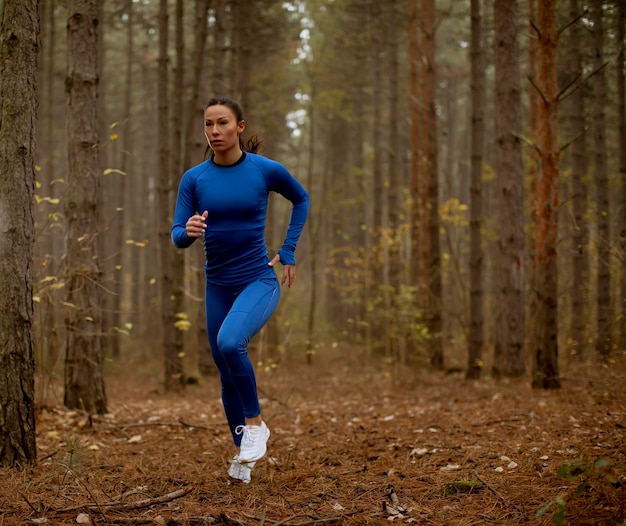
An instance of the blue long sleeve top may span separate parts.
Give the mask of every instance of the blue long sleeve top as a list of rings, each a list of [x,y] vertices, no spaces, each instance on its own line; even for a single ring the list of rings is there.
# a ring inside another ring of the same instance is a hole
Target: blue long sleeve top
[[[306,220],[309,208],[309,195],[302,185],[278,162],[247,152],[236,164],[228,166],[219,165],[209,159],[185,172],[180,182],[171,232],[173,244],[179,248],[188,248],[197,238],[187,236],[185,224],[192,215],[208,211],[207,226],[203,236],[204,246],[206,278],[211,283],[230,285],[242,285],[263,277],[274,275],[274,269],[268,266],[269,258],[265,240],[265,228],[269,193],[273,191],[282,195],[292,203],[291,217],[284,243],[278,251],[282,265],[295,264],[295,249]]]

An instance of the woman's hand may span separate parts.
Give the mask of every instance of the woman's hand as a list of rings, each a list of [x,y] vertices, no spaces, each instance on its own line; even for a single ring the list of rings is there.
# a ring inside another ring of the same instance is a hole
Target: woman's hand
[[[295,265],[283,265],[283,275],[281,281],[281,285],[284,285],[286,281],[290,289],[295,281],[296,277],[296,269]],[[269,262],[269,266],[273,267],[276,263],[280,262],[280,255],[278,254]]]
[[[189,237],[196,238],[200,237],[203,235],[206,228],[206,224],[205,222],[209,212],[205,210],[202,215],[196,214],[189,219],[186,224],[186,232]]]

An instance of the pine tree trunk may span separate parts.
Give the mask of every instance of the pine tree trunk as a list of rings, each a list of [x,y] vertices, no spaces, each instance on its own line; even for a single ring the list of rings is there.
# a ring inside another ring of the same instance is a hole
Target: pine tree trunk
[[[494,0],[495,53],[496,119],[498,207],[498,258],[496,274],[496,289],[495,306],[496,332],[493,371],[494,376],[520,376],[525,372],[524,353],[524,248],[523,169],[521,146],[518,136],[521,129],[519,55],[517,38],[518,24],[518,13],[517,0]]]
[[[58,185],[53,183],[56,177],[58,160],[57,153],[60,149],[55,124],[59,121],[54,118],[54,108],[59,105],[56,97],[54,73],[57,67],[57,35],[55,13],[55,0],[40,2],[41,24],[41,48],[46,52],[42,54],[39,110],[42,133],[38,148],[38,163],[43,167],[38,176],[42,188],[51,199],[58,198]],[[34,305],[35,318],[41,320],[37,326],[38,330],[35,339],[36,354],[39,365],[38,369],[40,382],[38,392],[43,394],[48,392],[47,384],[50,380],[49,372],[54,369],[62,352],[61,336],[58,327],[59,309],[55,307],[60,299],[59,291],[50,286],[38,290],[39,302]],[[44,234],[40,235],[35,245],[35,264],[42,268],[45,276],[53,276],[57,275],[61,255],[57,247],[64,246],[61,229],[51,227],[59,224],[43,214],[35,217],[37,223],[45,224],[50,223]]]
[[[388,302],[391,315],[386,333],[387,344],[395,363],[404,363],[404,357],[399,355],[400,321],[398,315],[400,311],[398,300],[400,293],[401,274],[400,247],[400,209],[401,205],[399,199],[402,194],[399,181],[399,168],[397,150],[400,146],[398,124],[400,120],[398,107],[399,65],[398,55],[399,50],[395,16],[395,6],[390,2],[385,8],[385,23],[388,28],[386,32],[388,60],[387,59],[388,72],[385,76],[388,81],[389,104],[387,129],[389,145],[387,149],[387,197],[388,247],[387,253],[388,259],[388,280],[389,286],[385,288],[390,297]]]
[[[175,36],[176,62],[173,94],[171,98],[173,104],[172,121],[172,133],[170,140],[173,145],[171,152],[171,161],[168,184],[168,195],[169,207],[166,215],[171,223],[175,201],[175,190],[178,186],[179,179],[183,169],[183,159],[182,155],[184,141],[183,130],[184,86],[185,70],[184,66],[185,58],[184,35],[184,15],[183,0],[176,0],[175,23]],[[185,304],[184,290],[185,274],[185,256],[183,250],[175,249],[170,243],[170,249],[172,261],[172,294],[173,310],[176,322],[188,322],[188,314]],[[175,351],[180,363],[180,371],[175,374],[182,374],[180,381],[185,382],[182,357],[184,352],[184,329],[180,328],[186,326],[175,323],[174,340]],[[196,121],[199,127],[203,121]]]
[[[176,307],[175,294],[176,296],[174,273],[179,272],[174,263],[174,248],[171,242],[171,215],[173,205],[170,198],[171,190],[170,172],[171,168],[169,143],[170,139],[169,128],[170,124],[168,99],[168,36],[169,20],[167,0],[160,0],[159,15],[159,54],[158,65],[159,77],[157,89],[158,95],[158,131],[159,173],[158,188],[159,228],[158,237],[159,241],[160,267],[159,271],[162,338],[164,358],[164,387],[166,391],[176,391],[181,389],[183,380],[183,367],[177,340],[175,321]]]
[[[420,267],[421,242],[420,229],[420,211],[421,207],[420,190],[420,136],[419,81],[420,61],[418,41],[418,17],[417,0],[410,0],[409,15],[409,71],[410,93],[409,108],[411,123],[411,132],[410,147],[411,153],[410,170],[411,220],[411,245],[410,268],[410,283],[416,292],[419,285],[421,272]],[[414,308],[419,308],[417,301]]]
[[[75,0],[68,3],[67,39],[68,43],[66,90],[66,103],[68,150],[68,181],[64,201],[64,211],[67,224],[66,241],[66,343],[64,403],[67,407],[102,414],[108,410],[103,375],[102,320],[100,291],[101,273],[96,251],[98,235],[98,199],[100,187],[99,139],[97,107],[98,89],[98,13],[96,0]]]
[[[610,219],[606,135],[605,100],[607,89],[603,66],[604,57],[603,44],[604,33],[603,28],[603,0],[593,0],[591,4],[590,15],[593,22],[593,65],[597,72],[593,78],[593,91],[592,120],[595,173],[596,195],[596,211],[598,258],[597,287],[597,329],[596,350],[602,358],[606,358],[612,351],[611,327],[612,323],[610,259]]]
[[[386,222],[384,216],[384,202],[386,193],[383,169],[383,150],[380,143],[380,137],[372,136],[371,140],[376,144],[373,154],[372,165],[374,196],[372,207],[373,220],[372,227],[374,245],[378,247],[377,253],[382,253],[383,233]],[[371,71],[372,93],[372,122],[381,122],[382,116],[383,87],[382,83],[383,69],[380,58],[384,40],[379,29],[372,35],[373,41],[371,48],[371,60],[372,66]],[[379,308],[386,308],[381,297],[381,293],[385,282],[385,274],[382,254],[372,259],[371,270],[373,287],[371,302]],[[385,340],[386,322],[383,315],[372,320],[372,337],[377,346]],[[375,20],[381,20],[380,6],[374,1],[371,5],[371,18]]]
[[[571,319],[569,340],[571,344],[570,354],[579,360],[585,359],[586,353],[590,313],[589,306],[589,272],[588,251],[589,239],[586,215],[588,206],[587,199],[588,192],[586,178],[588,161],[585,153],[587,142],[585,113],[585,91],[578,87],[565,100],[564,105],[569,140],[573,141],[567,151],[571,168],[572,216],[571,234],[572,240],[571,258],[572,262]],[[567,40],[568,81],[572,83],[575,78],[582,78],[582,68],[581,43],[582,33],[579,22],[568,29]],[[575,20],[581,13],[580,0],[570,0],[569,19]]]
[[[184,135],[183,157],[181,173],[203,160],[202,153],[206,150],[207,144],[199,130],[202,125],[204,102],[199,96],[205,93],[202,84],[203,68],[205,64],[205,52],[208,29],[208,12],[211,0],[196,0],[195,4],[194,57],[191,74],[191,92],[186,110],[186,131]],[[195,340],[197,348],[198,362],[198,369],[201,375],[206,376],[218,374],[213,360],[207,334],[205,312],[205,304],[202,300],[196,307]],[[190,280],[196,293],[204,299],[205,290],[205,275],[203,261],[204,256],[200,244],[196,243],[197,246],[188,251],[188,258],[195,262],[190,266],[192,275]]]
[[[0,391],[0,466],[11,467],[36,461],[34,383],[34,361],[32,337],[33,305],[32,297],[33,287],[31,271],[35,236],[33,214],[35,171],[34,161],[37,106],[36,94],[38,74],[38,42],[39,22],[37,0],[5,0],[0,10],[0,101],[0,175],[0,272]]]
[[[423,103],[425,110],[423,123],[425,146],[425,159],[424,174],[427,192],[426,211],[428,230],[428,242],[429,249],[427,258],[424,262],[427,273],[428,298],[427,319],[430,338],[429,343],[429,353],[431,365],[438,369],[442,369],[444,365],[442,333],[442,284],[440,251],[439,190],[437,152],[438,148],[437,127],[435,46],[435,32],[436,28],[434,8],[434,0],[422,0],[422,38],[424,61],[423,76],[424,80]]]
[[[118,292],[115,302],[115,309],[113,315],[113,327],[122,330],[122,306],[129,303],[130,297],[127,292],[136,284],[127,282],[124,276],[128,274],[131,266],[128,252],[119,248],[127,246],[125,242],[130,238],[130,223],[132,219],[132,192],[127,191],[131,185],[128,180],[133,178],[134,139],[133,120],[133,91],[135,87],[134,82],[133,67],[135,62],[134,27],[134,12],[132,0],[126,0],[125,10],[127,17],[126,49],[127,57],[124,90],[124,127],[122,139],[122,153],[120,163],[120,169],[124,174],[120,182],[120,197],[123,210],[118,219],[116,237],[120,243],[117,248],[120,252],[118,260],[119,270],[114,270],[117,276]],[[121,335],[114,336],[114,340],[111,346],[113,356],[118,358],[121,354]]]
[[[557,54],[558,38],[556,0],[544,0],[539,2],[537,19],[538,29],[538,72],[537,87],[541,94],[538,103],[537,128],[537,143],[540,155],[536,188],[536,213],[535,256],[536,287],[534,291],[536,298],[536,309],[533,313],[533,336],[530,343],[533,350],[533,362],[532,385],[536,388],[560,388],[558,361],[558,309],[557,286],[558,199],[559,152],[557,119],[558,115]]]
[[[624,55],[626,14],[626,2],[618,2],[618,26],[617,30],[619,51],[617,63],[618,70],[617,81],[617,105],[619,136],[619,168],[621,183],[619,201],[620,205],[619,222],[620,228],[618,228],[620,259],[622,261],[620,294],[616,297],[620,298],[618,310],[621,314],[621,322],[619,326],[619,345],[622,350],[626,349],[626,230],[626,113],[625,100],[626,94],[624,73],[625,69]]]
[[[482,27],[481,0],[471,0],[471,80],[472,114],[471,135],[470,232],[470,318],[468,360],[466,377],[472,379],[480,378],[483,366],[483,347],[484,339],[483,316],[483,298],[482,267],[483,263],[482,234],[483,213],[482,208],[482,173],[484,138],[483,111],[484,71],[484,55],[482,49]]]
[[[310,288],[307,311],[307,328],[305,346],[305,354],[307,363],[312,364],[316,350],[316,346],[314,340],[314,335],[316,324],[316,316],[318,296],[317,294],[319,278],[318,265],[318,251],[321,229],[314,226],[318,224],[316,212],[322,208],[315,207],[311,212],[311,216],[309,220],[306,224],[310,246]],[[317,116],[314,108],[315,100],[315,88],[313,85],[310,94],[310,100],[308,108],[309,122],[309,126],[308,141],[306,147],[308,151],[307,159],[306,180],[305,186],[311,191],[313,187],[314,176],[316,167],[315,164],[315,148]]]

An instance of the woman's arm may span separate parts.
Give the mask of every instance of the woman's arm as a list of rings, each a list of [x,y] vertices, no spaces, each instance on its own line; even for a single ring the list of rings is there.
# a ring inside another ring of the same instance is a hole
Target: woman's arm
[[[197,214],[193,181],[190,175],[186,172],[183,176],[179,185],[177,199],[171,231],[172,243],[178,248],[186,248],[192,245],[197,236],[191,237],[187,232],[187,223],[190,218]]]
[[[276,163],[272,171],[271,180],[271,190],[278,192],[292,203],[292,207],[289,225],[283,245],[278,251],[280,258],[280,262],[284,265],[296,265],[295,253],[296,247],[308,216],[310,204],[309,194],[299,181],[292,176],[282,165]]]

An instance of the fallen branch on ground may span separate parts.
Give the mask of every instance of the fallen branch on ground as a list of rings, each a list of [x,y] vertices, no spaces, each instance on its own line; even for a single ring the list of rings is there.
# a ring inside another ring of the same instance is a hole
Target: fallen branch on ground
[[[138,509],[168,502],[177,499],[186,495],[192,491],[192,487],[187,487],[161,496],[128,503],[121,503],[117,501],[97,504],[91,504],[81,505],[55,510],[57,512],[63,512],[72,511],[80,509],[86,509],[94,511],[98,511],[106,508],[107,511],[126,510]]]

